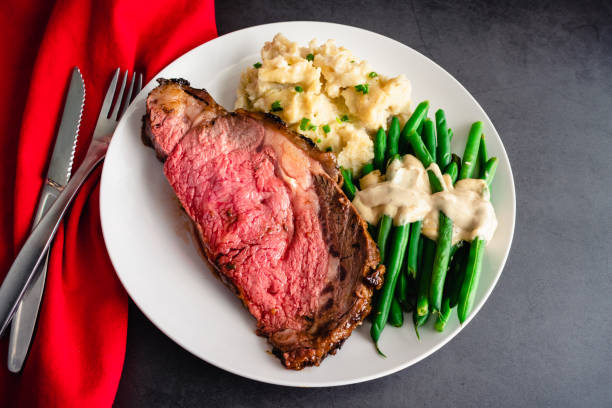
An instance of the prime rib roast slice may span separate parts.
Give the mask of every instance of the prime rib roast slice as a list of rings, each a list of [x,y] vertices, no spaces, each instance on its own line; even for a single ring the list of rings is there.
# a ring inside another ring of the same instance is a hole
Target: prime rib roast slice
[[[384,269],[380,267],[378,249],[367,232],[367,226],[339,187],[342,180],[332,154],[319,151],[310,141],[291,131],[276,116],[244,111],[229,112],[215,102],[205,89],[194,89],[183,79],[159,80],[159,85],[148,95],[143,126],[143,140],[155,149],[158,157],[164,162],[164,173],[186,212],[193,221],[205,252],[221,280],[234,291],[257,321],[257,334],[266,337],[286,368],[296,369],[319,364],[329,353],[333,354],[370,312],[373,288],[381,286]]]

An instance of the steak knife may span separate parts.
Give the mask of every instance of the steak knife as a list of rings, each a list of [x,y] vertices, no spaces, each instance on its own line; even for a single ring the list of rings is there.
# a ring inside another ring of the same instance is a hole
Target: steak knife
[[[56,199],[59,194],[70,179],[73,161],[85,98],[85,86],[79,68],[75,67],[72,72],[65,104],[50,163],[33,224],[34,227]],[[37,269],[30,285],[26,290],[12,321],[7,364],[10,371],[16,373],[22,370],[33,336],[42,297],[46,278],[48,251]]]

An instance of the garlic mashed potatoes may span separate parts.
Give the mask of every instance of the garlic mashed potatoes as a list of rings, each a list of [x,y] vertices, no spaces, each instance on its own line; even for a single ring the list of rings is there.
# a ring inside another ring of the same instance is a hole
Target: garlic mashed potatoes
[[[348,49],[336,45],[333,39],[318,46],[313,39],[307,47],[299,47],[297,43],[290,41],[281,34],[277,34],[271,42],[266,42],[261,51],[261,61],[244,71],[241,76],[235,107],[253,111],[272,112],[285,121],[290,128],[311,139],[322,150],[335,152],[339,166],[352,169],[357,175],[362,166],[373,159],[373,136],[380,126],[386,129],[391,117],[396,115],[402,124],[409,118],[411,85],[403,75],[389,78],[374,71],[367,61],[357,59]]]

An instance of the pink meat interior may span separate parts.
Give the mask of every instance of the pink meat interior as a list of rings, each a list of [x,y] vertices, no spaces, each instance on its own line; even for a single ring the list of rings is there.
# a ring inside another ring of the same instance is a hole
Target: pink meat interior
[[[318,196],[314,193],[312,174],[324,173],[321,165],[305,155],[283,135],[265,127],[259,122],[247,117],[230,115],[219,118],[210,126],[193,128],[179,143],[165,162],[164,171],[170,183],[188,214],[195,220],[206,243],[209,255],[221,268],[220,272],[233,282],[264,333],[272,333],[282,329],[300,330],[315,313],[322,288],[330,268],[328,247],[324,241],[319,216]]]

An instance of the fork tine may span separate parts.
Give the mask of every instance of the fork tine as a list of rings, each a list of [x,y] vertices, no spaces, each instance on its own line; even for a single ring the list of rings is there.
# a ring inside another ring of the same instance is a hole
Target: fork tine
[[[120,68],[117,68],[107,91],[100,113],[98,121],[103,118],[106,119],[110,111],[111,106],[117,83],[120,70]]]
[[[134,71],[131,79],[129,88],[125,98],[125,101],[123,105],[123,109],[121,111],[118,116],[118,118],[123,115],[123,114],[127,109],[131,102],[132,98],[132,93],[134,89],[136,74]]]
[[[136,93],[135,94],[136,96],[139,92],[140,94],[141,88],[142,90],[143,77],[142,73],[140,73],[138,78],[137,89]]]
[[[128,70],[126,70],[124,76],[123,74],[123,79],[121,87],[118,95],[116,101],[113,111],[110,118],[111,119],[115,118],[115,120],[119,120],[120,110],[122,103],[123,97],[123,93],[125,89],[126,84],[128,75]]]

